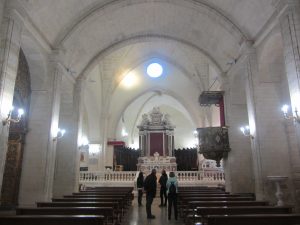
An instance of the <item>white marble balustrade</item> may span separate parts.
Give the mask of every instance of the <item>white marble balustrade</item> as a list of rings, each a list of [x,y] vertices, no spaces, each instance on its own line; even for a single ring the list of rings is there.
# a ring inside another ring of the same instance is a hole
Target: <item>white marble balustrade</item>
[[[80,177],[79,182],[81,185],[88,186],[134,186],[134,183],[137,178],[139,172],[137,171],[91,171],[89,172],[80,172]],[[176,177],[178,178],[179,186],[197,186],[201,185],[206,186],[216,186],[225,185],[225,177],[224,172],[220,171],[175,171]]]
[[[80,184],[86,186],[116,186],[114,185],[121,186],[133,186],[137,173],[136,171],[89,171],[87,172],[80,172],[79,183]]]
[[[199,185],[208,186],[212,186],[225,185],[225,175],[223,171],[176,171],[175,174],[176,175],[179,182],[179,186],[194,186]]]

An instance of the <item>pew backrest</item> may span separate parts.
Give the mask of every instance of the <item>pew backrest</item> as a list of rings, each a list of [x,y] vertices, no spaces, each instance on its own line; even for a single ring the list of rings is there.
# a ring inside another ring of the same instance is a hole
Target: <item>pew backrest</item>
[[[100,225],[104,224],[104,217],[100,215],[46,215],[19,215],[15,216],[11,215],[7,216],[1,215],[0,218],[0,224],[3,225]]]

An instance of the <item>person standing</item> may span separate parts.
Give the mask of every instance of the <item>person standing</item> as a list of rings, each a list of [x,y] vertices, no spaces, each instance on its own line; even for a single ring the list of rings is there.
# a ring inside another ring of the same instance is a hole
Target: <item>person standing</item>
[[[146,208],[147,218],[150,219],[154,219],[155,217],[151,212],[151,207],[153,200],[154,199],[156,195],[157,181],[156,174],[156,170],[154,169],[153,168],[151,174],[147,176],[144,182],[144,189],[146,192]]]
[[[160,189],[160,193],[161,203],[159,206],[159,207],[166,206],[167,202],[167,190],[166,185],[168,178],[168,177],[165,170],[162,170],[162,172],[161,176],[159,180],[160,185],[161,185]],[[164,200],[165,198],[165,202],[164,204]]]
[[[141,206],[142,206],[142,199],[143,191],[144,183],[144,179],[143,172],[140,172],[138,177],[137,180],[138,197],[138,205]]]
[[[175,221],[178,217],[177,204],[177,200],[178,186],[178,182],[174,172],[170,172],[169,178],[166,185],[168,194],[168,220],[172,219],[171,218],[172,204],[174,208]]]

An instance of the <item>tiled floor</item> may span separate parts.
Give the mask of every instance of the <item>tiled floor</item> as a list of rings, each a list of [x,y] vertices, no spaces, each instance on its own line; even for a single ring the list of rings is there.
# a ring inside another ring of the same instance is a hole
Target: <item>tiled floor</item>
[[[168,220],[167,213],[167,207],[164,207],[160,208],[159,206],[160,202],[160,198],[155,198],[152,205],[152,214],[156,216],[156,218],[154,219],[147,219],[146,212],[145,203],[146,205],[145,198],[143,198],[142,202],[143,206],[142,207],[138,207],[137,200],[137,198],[135,198],[132,205],[133,205],[127,214],[127,215],[122,224],[131,225],[142,225],[146,224],[157,225],[176,225],[183,224],[182,218],[178,218],[178,221],[175,221],[173,211],[171,220]]]

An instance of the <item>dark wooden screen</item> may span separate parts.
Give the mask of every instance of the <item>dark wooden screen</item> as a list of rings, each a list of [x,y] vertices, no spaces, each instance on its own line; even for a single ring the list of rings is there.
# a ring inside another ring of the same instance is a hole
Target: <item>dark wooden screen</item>
[[[195,148],[186,148],[188,149],[182,148],[184,149],[178,149],[174,150],[174,155],[176,158],[177,166],[177,170],[180,171],[185,171],[198,170],[198,167],[197,162],[198,156],[197,149]]]
[[[138,158],[140,155],[140,150],[136,150],[131,148],[115,146],[114,151],[114,169],[116,165],[123,165],[123,170],[126,171],[136,171],[137,169]]]

